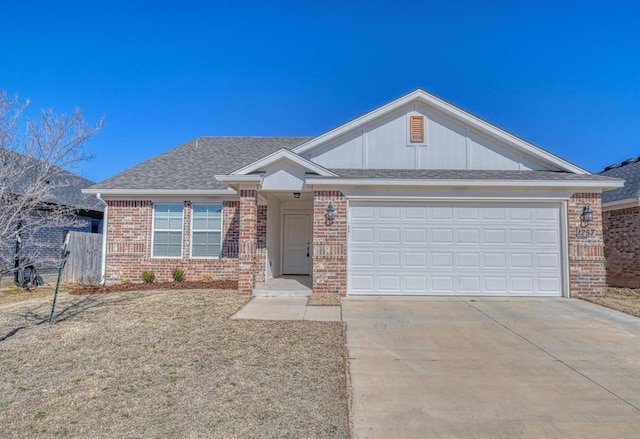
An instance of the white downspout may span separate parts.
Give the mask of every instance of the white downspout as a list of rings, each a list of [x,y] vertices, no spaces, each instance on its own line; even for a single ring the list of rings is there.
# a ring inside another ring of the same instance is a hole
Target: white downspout
[[[96,198],[103,203],[105,207],[104,211],[103,220],[102,235],[103,233],[102,242],[102,249],[101,272],[101,277],[100,284],[105,286],[106,280],[106,268],[107,246],[107,232],[108,210],[108,205],[101,196],[101,194],[97,192]]]

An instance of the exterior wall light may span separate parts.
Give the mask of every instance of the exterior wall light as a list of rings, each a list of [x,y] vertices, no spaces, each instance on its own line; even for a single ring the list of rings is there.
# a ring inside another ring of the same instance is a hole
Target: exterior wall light
[[[335,216],[335,209],[333,206],[331,200],[328,205],[325,212],[325,216],[328,222],[332,222],[334,220]]]
[[[299,192],[294,192],[293,195],[295,199],[299,199],[301,195],[301,193]]]
[[[581,216],[581,221],[585,223],[589,223],[593,221],[593,212],[590,207],[590,203],[589,205],[588,203],[583,206],[583,208]]]

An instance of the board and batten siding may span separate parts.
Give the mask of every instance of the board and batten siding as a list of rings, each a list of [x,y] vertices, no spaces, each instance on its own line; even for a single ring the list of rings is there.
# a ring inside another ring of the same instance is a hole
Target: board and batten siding
[[[363,128],[355,129],[324,145],[317,147],[305,154],[306,158],[326,168],[384,169],[434,169],[489,170],[559,170],[540,163],[532,156],[528,156],[516,151],[501,141],[479,132],[448,116],[425,106],[411,104],[400,108],[370,123]],[[417,115],[425,116],[425,137],[423,143],[411,143],[409,130],[410,118]]]

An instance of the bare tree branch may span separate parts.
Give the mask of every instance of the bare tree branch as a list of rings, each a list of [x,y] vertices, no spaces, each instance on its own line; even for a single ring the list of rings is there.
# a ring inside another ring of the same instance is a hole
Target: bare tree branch
[[[81,110],[77,109],[71,114],[57,114],[49,109],[41,111],[38,119],[27,119],[21,124],[29,101],[22,102],[16,97],[10,97],[5,91],[0,91],[0,269],[13,268],[16,255],[16,241],[19,249],[18,259],[21,266],[36,264],[41,266],[55,264],[55,252],[51,251],[51,240],[45,239],[47,235],[59,230],[70,230],[85,226],[75,213],[82,207],[65,198],[65,189],[78,184],[79,177],[69,172],[75,165],[92,157],[86,141],[101,131],[104,123],[104,117],[94,126],[87,125]]]

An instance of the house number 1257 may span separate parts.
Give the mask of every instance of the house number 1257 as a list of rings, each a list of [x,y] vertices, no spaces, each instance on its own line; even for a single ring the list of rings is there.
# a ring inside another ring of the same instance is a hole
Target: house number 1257
[[[586,228],[578,228],[577,227],[576,232],[577,237],[592,237],[596,234],[594,229]]]

